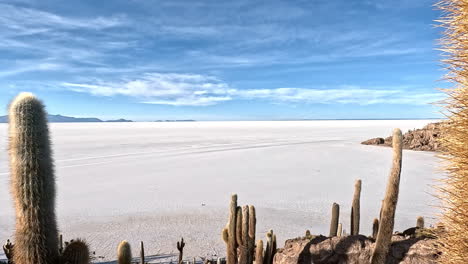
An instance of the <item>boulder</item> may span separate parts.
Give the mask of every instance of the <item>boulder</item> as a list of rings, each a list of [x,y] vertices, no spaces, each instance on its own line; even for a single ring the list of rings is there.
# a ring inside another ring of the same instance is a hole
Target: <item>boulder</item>
[[[285,244],[284,248],[278,250],[274,258],[274,264],[351,264],[369,264],[370,260],[375,243],[373,239],[360,235],[355,236],[339,237],[330,237],[318,236],[312,239],[302,238],[287,240]],[[417,264],[421,263],[430,264],[435,264],[439,253],[437,252],[434,239],[422,238],[412,238],[406,239],[399,236],[392,239],[392,244],[387,262],[387,264],[394,264],[398,263],[411,264]]]

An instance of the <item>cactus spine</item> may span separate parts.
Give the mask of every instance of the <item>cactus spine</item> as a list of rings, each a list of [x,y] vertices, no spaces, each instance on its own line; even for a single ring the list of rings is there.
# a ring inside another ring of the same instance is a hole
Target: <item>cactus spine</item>
[[[359,234],[360,220],[360,205],[361,185],[361,181],[360,179],[355,182],[355,188],[352,205],[351,216],[351,225],[350,229],[351,231],[351,235],[357,235]]]
[[[337,203],[333,203],[332,208],[332,214],[330,227],[330,231],[329,236],[332,237],[337,236],[338,231],[339,219],[339,206]]]
[[[131,264],[132,258],[131,248],[129,243],[128,242],[124,240],[118,245],[117,256],[118,260],[118,264]]]
[[[372,232],[372,238],[375,239],[377,238],[377,236],[379,228],[379,221],[376,217],[373,221]]]
[[[446,89],[447,96],[445,103],[446,113],[450,113],[449,120],[442,127],[441,133],[444,157],[447,161],[446,168],[447,175],[438,187],[443,209],[443,224],[445,232],[440,237],[443,253],[440,258],[440,263],[448,264],[461,263],[468,263],[468,246],[466,233],[468,229],[468,167],[468,150],[467,145],[468,131],[468,30],[466,22],[468,18],[468,0],[443,0],[438,3],[438,7],[442,10],[443,16],[440,22],[445,29],[443,38],[441,42],[444,58],[445,68],[449,71],[445,79],[454,85],[451,89]]]
[[[416,227],[420,228],[424,228],[425,224],[424,222],[424,218],[421,216],[420,215],[417,219]]]
[[[225,241],[227,249],[227,264],[237,264],[237,253],[236,230],[237,220],[236,222],[237,214],[237,194],[233,194],[231,197],[230,210],[229,218],[227,226],[223,229],[222,234],[223,240]]]
[[[178,263],[181,264],[183,261],[183,248],[185,247],[185,243],[183,237],[182,237],[180,242],[177,242],[177,248],[179,252],[179,254]]]
[[[45,109],[42,103],[30,93],[21,93],[12,102],[9,109],[9,150],[11,174],[11,188],[15,204],[16,214],[15,251],[22,253],[13,255],[14,263],[21,264],[55,264],[59,257],[57,228],[55,210],[55,181],[51,149]]]
[[[263,250],[263,242],[264,241],[260,240],[257,242],[256,249],[255,260],[255,264],[263,264],[264,259]]]
[[[402,160],[402,132],[398,129],[394,129],[392,142],[393,146],[393,163],[391,172],[388,181],[384,200],[382,206],[380,223],[374,250],[371,260],[371,264],[384,264],[386,260],[391,242],[391,238],[393,233],[395,213],[398,199],[400,179]]]
[[[89,248],[86,242],[82,240],[78,239],[76,239],[67,244],[67,245],[64,249],[63,253],[61,257],[61,263],[64,264],[89,264],[90,262],[90,255]]]

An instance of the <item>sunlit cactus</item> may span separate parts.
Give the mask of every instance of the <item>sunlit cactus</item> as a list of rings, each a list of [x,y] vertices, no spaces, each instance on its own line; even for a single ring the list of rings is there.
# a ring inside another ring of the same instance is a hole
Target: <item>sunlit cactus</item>
[[[237,208],[238,210],[237,201],[237,194],[233,194],[231,197],[230,210],[229,219],[226,228],[223,229],[222,233],[222,237],[226,244],[227,258],[227,264],[237,264],[238,261],[237,256],[236,226],[237,224]]]
[[[256,249],[255,260],[255,264],[263,264],[264,260],[263,242],[264,241],[260,240],[257,242]]]
[[[15,205],[16,217],[15,242],[15,252],[22,252],[13,255],[14,263],[19,264],[54,264],[58,261],[59,253],[59,247],[55,208],[55,181],[53,163],[46,113],[43,104],[30,93],[20,93],[12,102],[9,108],[9,149],[11,176],[11,189]]]
[[[425,222],[423,217],[421,216],[420,215],[417,219],[416,227],[419,228],[424,228],[425,226]]]
[[[468,0],[441,0],[437,6],[443,11],[443,16],[440,22],[445,28],[444,36],[441,43],[444,57],[444,62],[448,72],[446,79],[453,84],[452,88],[446,90],[448,97],[445,103],[449,119],[442,127],[441,133],[444,157],[447,161],[446,166],[447,176],[439,187],[442,204],[444,210],[442,219],[445,232],[441,232],[440,240],[443,252],[440,259],[440,263],[448,264],[461,263],[468,263],[468,244],[467,240],[468,220],[468,143],[468,26]]]
[[[337,236],[338,231],[339,219],[339,206],[337,203],[333,203],[332,208],[332,214],[331,219],[329,236],[332,237]]]
[[[360,205],[361,185],[362,184],[361,180],[357,180],[355,183],[355,188],[352,205],[351,216],[351,224],[350,228],[351,232],[351,235],[357,235],[359,234],[360,222]]]
[[[371,260],[371,264],[385,264],[388,253],[390,248],[394,225],[394,221],[396,208],[398,199],[400,179],[402,160],[402,134],[400,129],[395,129],[393,133],[393,163],[390,175],[388,181],[384,200],[382,205],[380,222],[374,250]]]
[[[377,236],[379,228],[379,221],[376,217],[373,221],[372,230],[372,238],[375,239],[377,238]]]
[[[124,240],[118,245],[117,256],[118,264],[131,264],[132,258],[131,248],[129,243],[128,242]]]

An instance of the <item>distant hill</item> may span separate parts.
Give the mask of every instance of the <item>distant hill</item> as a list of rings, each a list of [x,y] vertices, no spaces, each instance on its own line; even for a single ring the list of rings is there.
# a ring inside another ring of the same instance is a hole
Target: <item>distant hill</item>
[[[121,119],[104,121],[98,118],[88,117],[90,118],[81,118],[73,117],[58,115],[48,115],[48,121],[54,123],[63,123],[84,122],[134,122],[131,120]],[[6,116],[0,116],[0,123],[8,123],[8,117]]]

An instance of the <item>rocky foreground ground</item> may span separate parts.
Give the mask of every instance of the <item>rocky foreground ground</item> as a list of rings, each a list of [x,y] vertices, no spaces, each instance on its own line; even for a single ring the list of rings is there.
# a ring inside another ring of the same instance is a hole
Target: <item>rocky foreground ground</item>
[[[277,252],[274,259],[274,264],[346,264],[366,264],[370,263],[370,259],[375,243],[374,239],[361,235],[356,236],[336,237],[314,236],[316,237],[305,237],[287,240],[284,247]],[[433,237],[425,235],[415,236],[406,236],[402,234],[395,234],[392,239],[392,243],[388,259],[386,263],[391,264],[397,263],[404,264],[435,264],[440,253],[437,249],[437,240]]]
[[[403,148],[406,149],[422,151],[439,151],[442,149],[439,139],[441,135],[441,126],[443,125],[442,121],[437,123],[432,123],[427,125],[421,129],[410,130],[403,135]],[[392,137],[390,136],[386,138],[377,137],[361,142],[361,144],[368,145],[373,145],[386,146],[391,147],[392,143]]]

